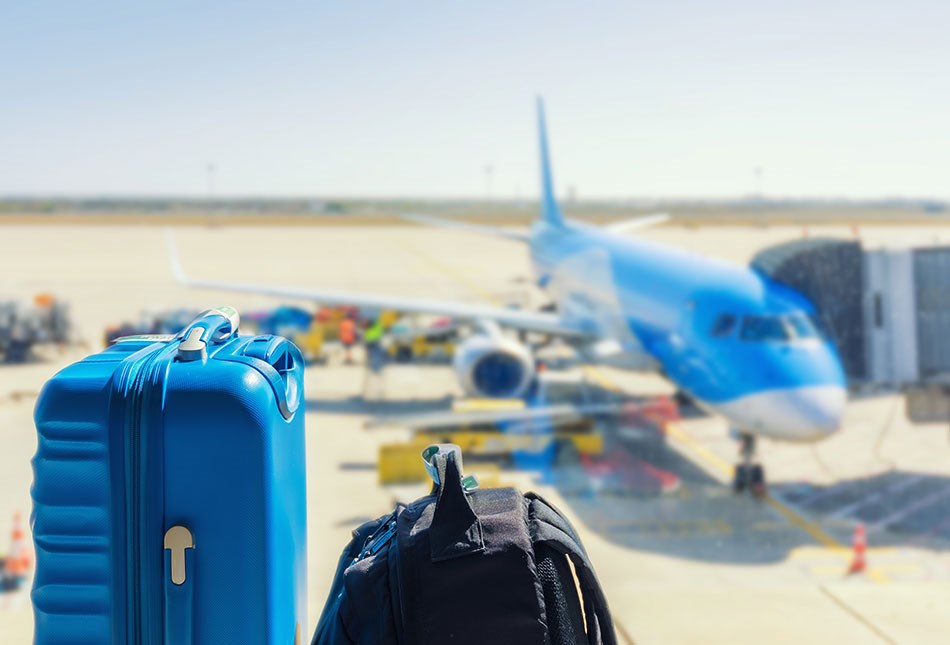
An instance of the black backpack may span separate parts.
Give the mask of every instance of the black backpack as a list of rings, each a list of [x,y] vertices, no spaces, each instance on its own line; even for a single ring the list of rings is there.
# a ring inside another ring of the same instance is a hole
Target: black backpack
[[[534,644],[543,645],[616,645],[616,637],[606,601],[578,535],[562,514],[533,492],[524,495],[512,488],[465,490],[454,453],[435,455],[430,462],[439,475],[431,493],[406,506],[398,505],[391,514],[359,526],[343,553],[311,645],[397,644],[402,645]]]

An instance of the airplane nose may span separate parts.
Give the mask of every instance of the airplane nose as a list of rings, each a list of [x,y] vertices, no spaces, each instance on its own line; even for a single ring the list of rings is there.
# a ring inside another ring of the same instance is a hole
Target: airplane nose
[[[839,429],[847,400],[847,393],[844,388],[837,386],[813,386],[790,389],[785,392],[788,398],[784,407],[788,415],[787,422],[797,430],[803,438],[818,438],[832,434]]]
[[[743,397],[727,404],[717,406],[718,410],[726,416],[737,430],[753,432],[785,441],[808,442],[825,438],[839,429],[847,401],[847,391],[842,385],[801,386],[768,391]]]

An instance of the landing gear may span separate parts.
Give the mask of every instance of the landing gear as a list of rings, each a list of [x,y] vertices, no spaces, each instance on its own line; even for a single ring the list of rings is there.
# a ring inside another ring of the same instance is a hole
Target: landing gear
[[[673,399],[679,409],[684,410],[693,408],[693,400],[687,393],[682,390],[677,389],[673,395]]]
[[[747,490],[756,498],[763,498],[767,491],[764,469],[760,464],[754,463],[756,439],[753,434],[739,434],[741,462],[735,466],[734,475],[732,485],[735,493],[740,494]]]

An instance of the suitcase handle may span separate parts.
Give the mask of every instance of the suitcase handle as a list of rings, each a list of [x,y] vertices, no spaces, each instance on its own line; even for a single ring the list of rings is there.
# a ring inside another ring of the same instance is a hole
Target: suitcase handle
[[[237,335],[240,321],[238,312],[233,307],[220,307],[202,312],[178,334],[177,339],[189,338],[192,331],[197,328],[203,329],[200,339],[206,343],[220,343]]]
[[[304,371],[304,361],[301,353],[295,344],[280,336],[259,336],[254,338],[241,349],[241,356],[261,361],[271,368],[270,373],[265,374],[272,386],[278,399],[278,405],[285,418],[290,418],[301,403]]]

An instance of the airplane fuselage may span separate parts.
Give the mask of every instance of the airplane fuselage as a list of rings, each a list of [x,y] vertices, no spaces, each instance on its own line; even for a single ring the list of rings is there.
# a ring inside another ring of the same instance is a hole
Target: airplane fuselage
[[[554,226],[541,221],[532,228],[531,253],[538,283],[549,293],[564,317],[591,320],[603,337],[616,340],[625,353],[649,355],[663,375],[700,404],[725,416],[736,430],[785,440],[807,441],[821,438],[837,430],[846,399],[845,377],[834,345],[816,330],[813,305],[799,293],[752,270],[638,238],[625,237],[581,224]]]

